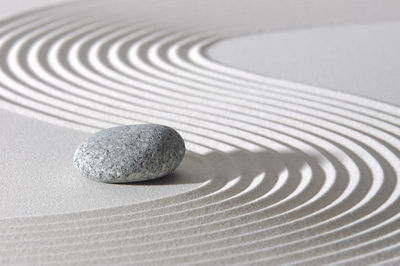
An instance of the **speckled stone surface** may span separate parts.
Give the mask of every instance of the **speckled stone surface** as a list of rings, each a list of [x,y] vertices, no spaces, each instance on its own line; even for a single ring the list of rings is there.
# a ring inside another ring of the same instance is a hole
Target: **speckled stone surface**
[[[74,155],[73,163],[82,175],[92,180],[109,183],[120,183],[151,180],[171,173],[180,165],[185,153],[185,146],[184,141],[177,131],[169,127],[155,124],[143,124],[139,125],[120,126],[103,130],[86,139],[77,149]]]

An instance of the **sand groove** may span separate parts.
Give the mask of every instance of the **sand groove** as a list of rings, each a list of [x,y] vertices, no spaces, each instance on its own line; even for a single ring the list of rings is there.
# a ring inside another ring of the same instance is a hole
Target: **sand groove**
[[[0,96],[5,108],[12,106],[31,116],[37,113],[46,121],[90,132],[117,125],[139,123],[161,123],[176,128],[184,137],[189,151],[209,162],[215,173],[198,189],[174,196],[133,205],[75,213],[0,220],[0,264],[114,264],[261,263],[281,264],[294,263],[374,263],[397,260],[400,253],[400,198],[399,173],[400,169],[399,108],[364,98],[267,78],[217,63],[206,57],[207,47],[217,41],[229,37],[226,29],[237,23],[226,18],[219,26],[204,22],[204,17],[181,18],[170,17],[168,10],[184,3],[171,1],[170,5],[160,5],[165,10],[152,19],[150,6],[141,13],[131,1],[93,5],[89,2],[76,10],[75,4],[31,12],[2,21],[0,25]],[[251,26],[241,28],[241,35],[251,30]]]

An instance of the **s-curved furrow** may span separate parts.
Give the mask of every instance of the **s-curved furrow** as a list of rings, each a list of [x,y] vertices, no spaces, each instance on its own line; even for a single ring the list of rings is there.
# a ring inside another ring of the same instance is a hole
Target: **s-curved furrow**
[[[207,58],[205,51],[211,43],[229,37],[224,30],[235,23],[228,18],[216,27],[195,17],[186,19],[187,24],[178,25],[179,19],[169,17],[166,7],[165,16],[151,17],[150,8],[132,18],[129,2],[119,3],[126,11],[104,1],[98,6],[88,4],[75,13],[76,4],[29,13],[3,21],[0,27],[0,91],[4,109],[14,105],[20,113],[31,116],[36,113],[42,119],[89,131],[122,124],[147,122],[167,124],[182,133],[190,153],[208,161],[216,174],[194,190],[157,200],[124,206],[82,212],[1,220],[0,225],[4,233],[0,234],[0,259],[1,263],[54,264],[114,264],[137,263],[161,264],[200,263],[256,263],[260,264],[362,262],[361,255],[367,255],[373,262],[394,261],[398,255],[399,211],[399,108],[350,95],[271,79],[219,64]],[[170,4],[179,6],[183,3],[177,1]],[[246,32],[246,24],[241,29]]]

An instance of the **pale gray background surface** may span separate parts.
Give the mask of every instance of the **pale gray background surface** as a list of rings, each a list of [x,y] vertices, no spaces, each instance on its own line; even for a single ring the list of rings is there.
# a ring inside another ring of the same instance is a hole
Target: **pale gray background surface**
[[[357,25],[331,26],[319,28],[313,28],[262,34],[240,37],[223,41],[215,45],[208,50],[210,57],[220,62],[253,72],[271,77],[350,93],[387,102],[396,105],[400,105],[400,23],[396,21]]]

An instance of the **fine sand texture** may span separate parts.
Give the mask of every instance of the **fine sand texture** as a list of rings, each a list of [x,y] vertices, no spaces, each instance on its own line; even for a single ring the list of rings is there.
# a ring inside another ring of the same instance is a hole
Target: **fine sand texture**
[[[284,264],[317,265],[330,263],[359,265],[400,262],[400,134],[399,41],[400,1],[345,0],[221,1],[170,0],[162,1],[78,1],[53,4],[44,0],[34,1],[23,11],[10,2],[0,22],[0,178],[0,265],[175,265],[184,264],[223,265],[230,264],[273,265]],[[73,154],[77,145],[94,132],[114,126],[140,123],[159,123],[175,128],[185,139],[187,154],[176,172],[164,178],[136,184],[107,184],[91,181],[79,175],[72,165]]]

